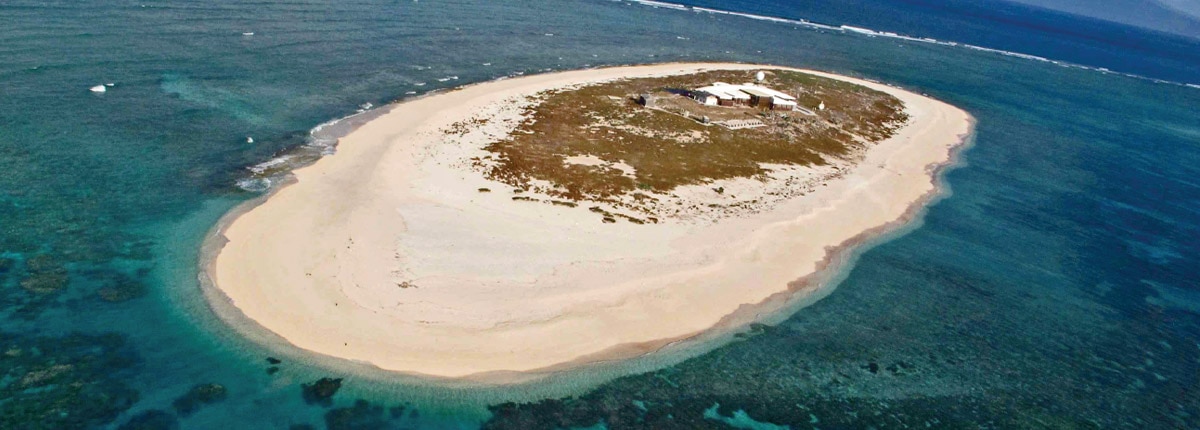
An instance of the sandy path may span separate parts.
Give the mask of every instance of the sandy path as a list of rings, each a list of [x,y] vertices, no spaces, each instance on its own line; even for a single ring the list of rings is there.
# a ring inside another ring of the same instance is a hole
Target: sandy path
[[[888,86],[820,73],[888,92],[904,101],[912,121],[896,136],[871,148],[865,159],[842,178],[763,213],[706,226],[671,223],[653,225],[603,224],[586,209],[513,201],[508,189],[454,164],[479,152],[478,146],[448,142],[443,132],[451,124],[480,115],[504,116],[514,101],[549,88],[626,77],[687,73],[702,69],[757,69],[765,66],[726,64],[669,64],[554,73],[490,82],[400,104],[341,140],[337,153],[295,172],[296,181],[229,224],[223,233],[228,240],[209,268],[215,285],[247,317],[299,347],[326,355],[371,363],[383,369],[445,377],[471,377],[490,372],[527,371],[633,354],[706,330],[742,306],[760,303],[821,267],[830,250],[867,231],[895,222],[934,190],[933,167],[947,162],[970,128],[970,115],[945,103]],[[472,137],[479,142],[504,127],[498,123]]]

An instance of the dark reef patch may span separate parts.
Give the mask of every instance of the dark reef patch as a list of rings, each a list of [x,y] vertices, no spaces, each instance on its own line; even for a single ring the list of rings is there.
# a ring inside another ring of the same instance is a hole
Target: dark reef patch
[[[67,270],[60,261],[47,254],[41,254],[30,259],[25,262],[26,275],[19,285],[28,292],[37,295],[44,295],[59,292],[67,286],[68,280]]]
[[[189,416],[203,406],[223,401],[227,396],[227,391],[225,387],[219,384],[212,383],[196,385],[185,394],[174,401],[172,405],[176,412],[181,416]]]
[[[175,416],[168,412],[160,410],[149,410],[134,416],[130,420],[118,427],[118,430],[174,430],[179,428],[179,421]]]
[[[323,377],[311,383],[301,384],[302,396],[306,403],[311,404],[316,404],[328,407],[332,405],[332,398],[338,391],[341,387],[343,378],[333,378]]]
[[[352,407],[330,409],[325,415],[325,422],[329,430],[376,429],[386,428],[387,424],[383,407],[372,404],[359,398]]]
[[[120,335],[90,335],[74,334],[61,337],[27,337],[0,332],[0,429],[82,429],[98,427],[109,423],[135,403],[139,397],[138,393],[122,381],[139,361],[136,355]]]

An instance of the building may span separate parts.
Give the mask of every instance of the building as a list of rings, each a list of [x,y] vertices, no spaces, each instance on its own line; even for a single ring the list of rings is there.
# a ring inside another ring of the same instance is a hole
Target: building
[[[713,85],[699,88],[693,91],[693,96],[697,101],[707,105],[731,106],[740,105],[748,105],[750,102],[750,95],[740,91],[734,86],[717,82]],[[715,99],[715,103],[711,102]]]
[[[692,98],[701,104],[710,106],[714,106],[718,105],[718,98],[714,95],[707,93],[699,91],[693,91],[691,94]]]
[[[655,96],[649,93],[645,93],[640,95],[637,100],[639,104],[645,107],[650,108],[656,107],[656,103],[657,101]]]
[[[752,84],[731,84],[720,82],[716,82],[709,86],[698,88],[692,92],[693,98],[701,104],[713,106],[752,106],[776,110],[794,110],[796,106],[796,98],[785,93],[761,86]]]
[[[772,110],[780,110],[791,111],[797,109],[797,101],[784,99],[777,97],[773,97],[770,108]]]
[[[715,122],[715,124],[719,125],[732,130],[735,130],[747,128],[753,128],[765,126],[765,123],[758,119],[734,119],[736,120],[731,120]]]
[[[756,107],[771,108],[772,104],[772,100],[776,97],[774,95],[758,88],[751,87],[741,89],[741,91],[747,93],[750,97],[749,105]]]

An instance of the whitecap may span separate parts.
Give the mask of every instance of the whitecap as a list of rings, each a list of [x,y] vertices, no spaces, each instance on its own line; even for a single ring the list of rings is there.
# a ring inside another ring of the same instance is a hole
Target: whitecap
[[[292,157],[291,155],[284,155],[282,156],[276,157],[248,168],[252,172],[255,174],[262,174],[272,168],[283,165],[289,161]]]
[[[259,193],[267,190],[271,187],[272,182],[269,178],[261,177],[257,177],[253,178],[247,178],[239,180],[235,183],[238,187],[246,191]]]
[[[904,40],[912,42],[964,48],[1034,61],[1052,63],[1063,67],[1087,70],[1108,74],[1118,74],[1126,77],[1160,83],[1200,88],[1200,85],[1163,80],[1130,73],[1114,72],[1105,68],[1082,65],[1059,60],[1055,60],[1035,55],[978,46],[950,41],[944,41],[927,37],[917,37],[848,25],[831,25],[812,22],[802,19],[792,19],[700,7],[689,7],[692,12],[742,17],[756,20],[787,24],[819,30],[830,30],[858,34],[868,37],[880,37]],[[660,8],[684,10],[690,10],[687,6],[671,3],[648,0],[628,0],[630,4],[636,4]]]

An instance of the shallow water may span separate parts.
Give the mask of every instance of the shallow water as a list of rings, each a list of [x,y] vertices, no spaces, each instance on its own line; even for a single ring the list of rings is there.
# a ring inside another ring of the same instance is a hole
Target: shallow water
[[[101,0],[90,7],[17,1],[0,4],[0,228],[0,362],[9,375],[0,382],[0,428],[113,428],[148,410],[163,410],[185,428],[278,428],[300,423],[358,425],[343,428],[473,428],[491,417],[484,404],[574,395],[581,400],[504,406],[489,425],[500,428],[639,427],[721,427],[711,416],[803,428],[932,426],[1200,428],[1200,310],[1200,131],[1200,89],[953,47],[608,1],[390,2],[227,4],[175,1],[142,4]],[[636,374],[597,386],[599,379],[566,381],[554,390],[447,390],[381,380],[260,345],[225,327],[206,305],[196,281],[199,243],[224,212],[259,195],[237,187],[255,174],[248,169],[314,141],[310,129],[372,104],[514,74],[605,65],[696,60],[771,62],[867,77],[919,90],[969,110],[978,120],[976,140],[963,167],[946,174],[954,195],[932,206],[920,227],[863,253],[833,294],[776,325],[754,327],[731,345],[661,370],[650,364]],[[890,18],[807,15],[821,3],[733,2],[723,7],[967,42],[1173,81],[1200,83],[1200,44],[1137,32],[1138,47],[1078,36],[1091,23],[1050,16],[1012,27],[954,29],[953,7],[895,29]],[[182,417],[171,402],[202,382],[223,384],[227,396]],[[299,386],[325,376],[346,377],[330,407],[306,404]],[[917,14],[929,7],[877,1],[876,7]],[[1072,45],[1112,54],[1064,58]],[[400,411],[353,407],[358,398]],[[112,82],[105,94],[93,94],[88,87]],[[270,375],[267,355],[284,360]]]

